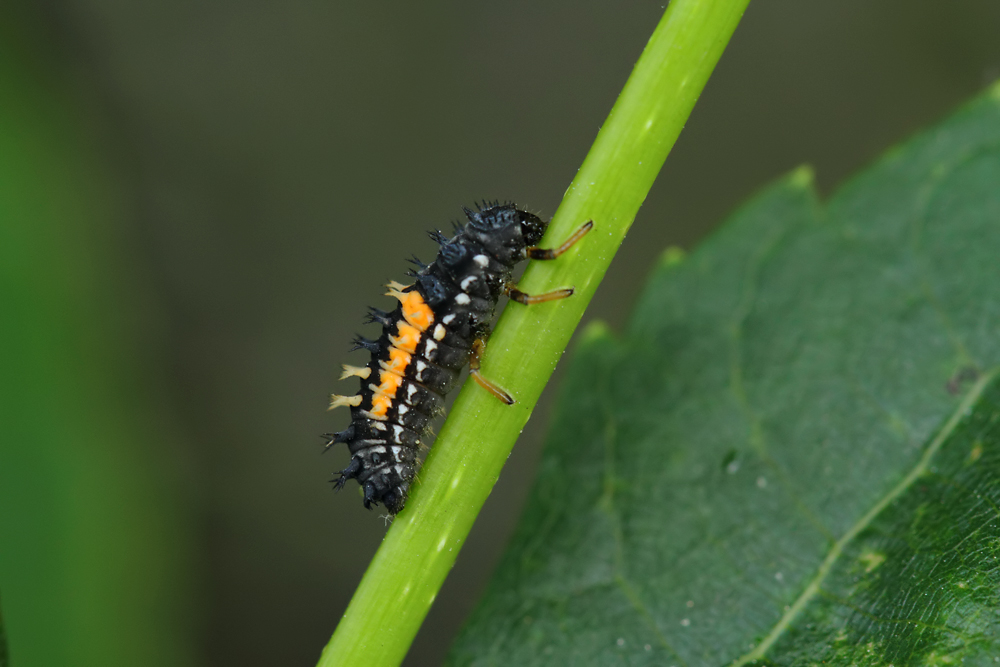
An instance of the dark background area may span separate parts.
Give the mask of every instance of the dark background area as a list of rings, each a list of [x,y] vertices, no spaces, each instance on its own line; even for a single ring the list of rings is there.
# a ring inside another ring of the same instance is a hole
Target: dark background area
[[[321,456],[319,434],[344,427],[347,415],[324,411],[341,363],[358,363],[347,347],[368,305],[387,305],[379,285],[402,277],[411,252],[429,260],[434,250],[423,230],[446,225],[476,199],[508,198],[550,217],[663,11],[661,2],[317,3],[80,0],[24,4],[14,15],[32,35],[35,51],[74,101],[111,169],[121,220],[112,241],[129,269],[117,278],[140,292],[142,308],[130,322],[146,373],[174,427],[166,451],[180,472],[171,479],[194,537],[189,573],[195,582],[191,621],[205,665],[314,665],[386,529],[377,512],[365,512],[352,487],[334,497],[326,480],[348,460],[344,449]],[[754,190],[801,163],[811,163],[825,193],[886,148],[944,114],[1000,75],[1000,4],[992,0],[844,0],[837,2],[754,0],[585,318],[605,320],[620,330],[655,258],[669,245],[693,246]],[[482,591],[525,500],[547,423],[550,388],[520,441],[407,660],[410,666],[439,664],[454,634]]]

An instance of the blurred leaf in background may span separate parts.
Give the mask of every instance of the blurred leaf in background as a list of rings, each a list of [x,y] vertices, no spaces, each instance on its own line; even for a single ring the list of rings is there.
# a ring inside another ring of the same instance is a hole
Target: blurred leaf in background
[[[157,402],[155,367],[142,351],[156,348],[142,340],[144,324],[155,315],[135,277],[142,275],[122,252],[123,200],[112,184],[86,108],[74,95],[45,30],[13,4],[0,5],[0,578],[11,661],[20,667],[66,666],[195,665],[191,634],[190,535],[178,480],[174,449],[162,447],[174,435]]]
[[[691,665],[764,664],[994,664],[1000,640],[1000,276],[1000,87],[996,86],[948,120],[890,153],[821,204],[804,168],[756,197],[687,259],[670,258],[654,272],[622,341],[598,324],[591,326],[571,365],[530,505],[486,597],[454,648],[453,664]]]

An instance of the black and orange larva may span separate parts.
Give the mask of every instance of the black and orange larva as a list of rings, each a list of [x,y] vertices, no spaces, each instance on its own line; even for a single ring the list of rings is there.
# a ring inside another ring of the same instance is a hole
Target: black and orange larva
[[[456,226],[456,234],[449,240],[439,231],[430,235],[441,246],[436,260],[427,266],[414,258],[418,270],[409,273],[416,280],[410,286],[389,282],[387,294],[400,302],[391,313],[372,308],[366,322],[382,324],[382,334],[378,339],[355,338],[353,350],[364,349],[372,354],[367,366],[344,366],[341,380],[355,375],[361,379],[361,390],[354,396],[332,395],[330,407],[350,406],[352,422],[345,430],[327,435],[326,449],[337,443],[346,443],[353,458],[334,481],[337,491],[350,479],[356,479],[363,488],[365,507],[382,503],[392,515],[402,510],[419,464],[417,455],[431,420],[443,412],[444,396],[452,389],[462,368],[468,363],[475,382],[509,405],[515,401],[505,391],[482,377],[478,365],[498,301],[503,294],[524,305],[570,297],[573,287],[532,296],[519,291],[512,282],[514,265],[526,259],[554,260],[592,229],[592,221],[585,224],[557,249],[537,248],[548,223],[510,203],[490,203],[476,211],[464,209],[469,223]]]

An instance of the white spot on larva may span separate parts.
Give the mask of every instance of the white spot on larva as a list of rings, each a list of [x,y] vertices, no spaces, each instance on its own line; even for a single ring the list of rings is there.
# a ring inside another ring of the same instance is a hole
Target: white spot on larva
[[[372,426],[377,430],[384,431],[386,430],[386,425],[382,423],[378,422],[373,422]]]
[[[413,396],[417,391],[417,386],[411,383],[407,387],[407,398],[411,400]]]
[[[403,469],[403,465],[395,465],[393,468],[394,470],[397,474],[398,475],[402,476]]]
[[[479,267],[484,268],[488,266],[489,260],[487,256],[481,254],[473,257],[473,260]]]
[[[400,458],[404,448],[397,446],[392,446],[391,449],[393,456],[398,462]],[[398,443],[398,438],[397,441]]]
[[[425,355],[428,359],[433,360],[434,351],[435,351],[437,347],[437,343],[435,341],[428,339],[426,342],[425,351]],[[442,325],[436,325],[439,327]]]
[[[408,410],[408,407],[404,404],[400,404],[398,407],[398,413],[401,415],[405,414]]]
[[[476,275],[470,275],[465,278],[461,281],[460,286],[463,291],[467,291],[470,285],[478,279]]]
[[[455,319],[456,315],[453,313],[446,316],[442,319],[442,322],[447,325],[449,324]]]
[[[393,427],[395,440],[398,444],[400,441],[400,437],[404,429],[399,425],[394,425]],[[393,448],[394,450],[397,448]]]
[[[683,627],[687,627],[690,626],[690,619],[686,618],[683,618],[680,623]]]
[[[623,638],[618,638],[616,642],[617,646],[622,647],[626,646],[625,645],[625,639]]]
[[[767,485],[767,481],[765,477],[761,476],[757,478],[756,483],[757,487],[762,489],[766,487]]]
[[[464,293],[459,293],[455,298],[455,303],[462,305],[466,305],[470,303],[470,296]]]
[[[445,328],[442,324],[437,324],[434,331],[433,335],[434,339],[438,341],[442,340],[445,336],[447,332]],[[458,301],[457,297],[455,301]]]

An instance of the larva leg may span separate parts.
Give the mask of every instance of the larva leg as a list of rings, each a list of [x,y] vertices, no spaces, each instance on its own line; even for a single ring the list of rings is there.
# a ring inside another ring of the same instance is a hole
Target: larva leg
[[[535,247],[530,247],[525,250],[525,256],[530,259],[545,260],[552,260],[557,258],[568,250],[588,233],[593,227],[593,221],[588,221],[575,232],[562,244],[556,248],[550,249]],[[505,286],[505,293],[510,299],[526,305],[534,304],[566,298],[574,294],[574,288],[564,288],[537,295],[530,295],[521,291],[514,284],[510,283]]]
[[[564,288],[536,295],[530,295],[520,291],[514,284],[508,284],[505,288],[505,294],[512,300],[527,305],[534,304],[566,298],[574,294],[574,288]]]
[[[530,247],[525,250],[525,255],[528,259],[543,260],[550,260],[555,259],[567,251],[593,228],[593,221],[589,221],[584,224],[575,232],[562,244],[558,247],[553,249],[547,249],[536,247]]]
[[[501,388],[483,377],[480,372],[480,363],[482,355],[485,349],[485,342],[481,339],[476,339],[473,343],[469,363],[471,376],[477,383],[507,405],[515,404],[514,399],[505,391]]]

